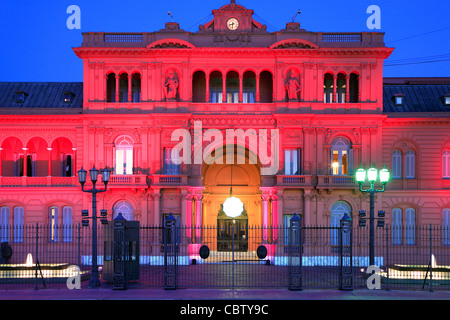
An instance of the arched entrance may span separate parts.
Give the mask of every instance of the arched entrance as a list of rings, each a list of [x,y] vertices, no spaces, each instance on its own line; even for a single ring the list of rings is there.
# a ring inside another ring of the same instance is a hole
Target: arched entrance
[[[203,226],[217,226],[217,240],[210,244],[214,250],[220,250],[225,251],[229,249],[232,242],[235,241],[235,250],[246,251],[251,251],[256,249],[247,240],[254,235],[249,234],[249,226],[260,226],[262,223],[261,192],[260,188],[261,184],[260,166],[258,163],[254,164],[249,161],[250,151],[241,147],[237,153],[239,147],[235,147],[234,158],[234,162],[226,161],[226,146],[223,152],[222,164],[215,162],[209,165],[204,162],[202,171],[204,188],[203,193]],[[231,218],[226,215],[223,209],[223,205],[226,199],[231,195],[241,200],[245,209],[240,216]]]

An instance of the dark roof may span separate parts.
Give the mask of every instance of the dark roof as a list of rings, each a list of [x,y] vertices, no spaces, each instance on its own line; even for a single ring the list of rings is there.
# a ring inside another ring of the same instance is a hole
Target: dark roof
[[[83,107],[83,82],[0,82],[0,108],[79,108]],[[26,97],[23,103],[16,102],[16,92],[22,92],[26,93]],[[64,102],[63,95],[66,92],[71,92],[73,95],[70,103]]]
[[[450,94],[450,78],[385,78],[383,88],[383,111],[386,113],[413,112],[450,112],[450,107],[444,105],[443,98],[446,95]],[[400,106],[395,105],[394,98],[395,95],[404,95],[404,104]]]

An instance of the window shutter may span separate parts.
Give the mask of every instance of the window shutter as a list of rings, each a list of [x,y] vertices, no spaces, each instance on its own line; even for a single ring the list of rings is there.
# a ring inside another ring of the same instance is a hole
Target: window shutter
[[[351,175],[353,174],[353,149],[350,148],[348,151],[348,174]]]
[[[3,242],[8,242],[9,240],[9,218],[10,208],[8,207],[2,207],[0,213],[0,241]]]
[[[406,244],[414,244],[415,242],[415,210],[412,208],[408,208],[406,211],[406,228],[407,226],[406,235]]]
[[[446,245],[450,245],[450,210],[449,208],[445,208],[443,211],[443,220],[442,224],[443,228],[443,244]]]
[[[23,207],[15,207],[14,210],[14,241],[17,242],[23,242],[23,238],[24,216],[24,211]]]
[[[392,212],[392,232],[393,230],[392,238],[393,244],[401,244],[402,232],[402,214],[401,209],[397,208],[394,208]]]

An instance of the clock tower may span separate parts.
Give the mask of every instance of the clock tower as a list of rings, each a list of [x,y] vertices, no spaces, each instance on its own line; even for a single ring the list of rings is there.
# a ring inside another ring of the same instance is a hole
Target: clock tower
[[[207,32],[230,32],[237,33],[244,32],[248,33],[255,32],[266,32],[266,26],[252,19],[253,11],[235,3],[235,0],[231,0],[230,4],[225,5],[219,9],[212,11],[214,19],[204,25],[200,25],[200,31]]]

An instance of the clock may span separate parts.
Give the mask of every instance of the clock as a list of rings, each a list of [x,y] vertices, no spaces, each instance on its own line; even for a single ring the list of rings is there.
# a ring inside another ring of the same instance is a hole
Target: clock
[[[239,26],[239,21],[235,18],[230,18],[229,20],[228,18],[226,25],[227,23],[227,28],[230,30],[237,30]]]

